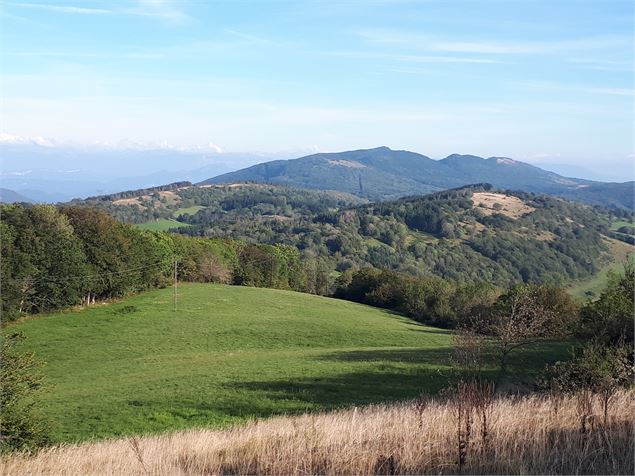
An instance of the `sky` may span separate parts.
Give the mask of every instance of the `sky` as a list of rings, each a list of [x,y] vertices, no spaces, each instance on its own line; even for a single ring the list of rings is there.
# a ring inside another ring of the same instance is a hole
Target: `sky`
[[[175,147],[207,147],[232,152],[335,151],[381,146],[416,151],[437,159],[453,153],[511,157],[539,164],[565,164],[632,175],[635,160],[633,138],[633,39],[634,19],[633,2],[616,0],[484,1],[422,0],[260,1],[168,0],[44,2],[1,1],[1,132],[10,136],[41,137],[78,144],[169,144]]]

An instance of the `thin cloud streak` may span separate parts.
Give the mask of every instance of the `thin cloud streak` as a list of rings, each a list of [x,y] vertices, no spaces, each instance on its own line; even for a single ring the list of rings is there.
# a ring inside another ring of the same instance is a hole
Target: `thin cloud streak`
[[[61,13],[82,14],[96,15],[111,14],[115,12],[109,9],[93,8],[70,6],[57,5],[33,3],[6,3],[5,5],[24,8],[44,10],[48,11]]]
[[[633,39],[622,36],[605,36],[587,37],[568,40],[538,42],[488,41],[475,40],[457,41],[446,40],[433,36],[395,30],[377,29],[367,29],[352,32],[357,36],[373,43],[390,45],[391,44],[408,46],[436,52],[475,54],[511,55],[518,54],[553,54],[576,51],[583,51],[621,47],[628,47]]]
[[[562,84],[540,81],[516,81],[514,82],[509,82],[508,84],[515,87],[522,87],[526,89],[538,91],[558,91],[578,93],[584,93],[619,96],[635,96],[635,90],[627,88],[607,87],[590,87],[578,85]]]
[[[621,61],[601,60],[589,58],[574,58],[567,60],[567,62],[580,68],[585,69],[601,71],[618,72],[625,72],[632,73],[634,68],[633,61]]]
[[[40,10],[58,13],[89,15],[121,15],[157,18],[163,19],[175,23],[183,23],[191,18],[185,12],[178,8],[171,2],[156,0],[138,0],[138,7],[126,8],[103,8],[81,7],[69,5],[57,5],[37,3],[15,3],[13,2],[4,4],[14,7]]]
[[[401,54],[379,53],[368,53],[360,51],[337,51],[328,53],[333,56],[356,58],[370,58],[391,60],[401,62],[424,63],[457,63],[480,64],[501,64],[505,62],[490,58],[481,58],[458,56],[436,55],[423,55]]]

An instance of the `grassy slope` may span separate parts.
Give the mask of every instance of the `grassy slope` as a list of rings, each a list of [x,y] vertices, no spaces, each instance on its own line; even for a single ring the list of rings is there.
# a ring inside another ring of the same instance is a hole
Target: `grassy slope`
[[[200,205],[195,205],[188,207],[184,208],[180,208],[174,212],[173,217],[177,217],[182,214],[188,214],[193,215],[195,214],[199,211],[207,207]]]
[[[186,227],[190,225],[180,222],[172,218],[167,219],[160,219],[147,222],[137,225],[138,228],[154,231],[166,231],[172,228],[179,227]],[[182,214],[188,214],[192,215],[206,207],[197,205],[176,210],[173,214],[175,218]]]
[[[154,231],[166,231],[172,228],[179,227],[189,226],[188,224],[182,223],[174,219],[160,219],[136,225],[139,228]]]
[[[597,298],[606,287],[609,274],[623,272],[623,267],[625,262],[630,259],[631,261],[635,260],[635,246],[613,239],[607,239],[611,258],[603,268],[596,274],[588,279],[582,280],[569,287],[568,292],[575,298],[581,301],[584,301],[590,298]],[[587,296],[587,292],[593,293]]]
[[[633,222],[622,220],[616,220],[611,223],[611,230],[617,231],[620,227],[627,226],[631,227],[633,226]]]
[[[286,291],[204,284],[187,284],[179,287],[179,312],[172,312],[172,289],[154,290],[118,303],[26,320],[6,330],[23,330],[28,338],[23,345],[46,361],[47,391],[42,395],[41,408],[54,423],[56,441],[70,441],[206,425],[221,426],[246,419],[284,413],[416,397],[422,390],[435,391],[446,385],[453,372],[448,365],[451,337],[446,331],[426,327],[389,312],[349,302]],[[518,353],[516,361],[539,369],[548,355],[553,359],[562,355],[565,346]],[[124,311],[134,305],[135,312]]]

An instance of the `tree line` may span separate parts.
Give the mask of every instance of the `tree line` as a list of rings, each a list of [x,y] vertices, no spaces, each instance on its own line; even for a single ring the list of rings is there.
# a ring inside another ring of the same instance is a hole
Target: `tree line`
[[[301,264],[298,250],[290,246],[247,244],[236,240],[197,238],[159,232],[146,231],[117,221],[105,213],[94,209],[63,206],[37,205],[33,206],[3,205],[0,209],[0,223],[2,267],[0,276],[1,296],[1,311],[3,320],[13,320],[21,315],[48,312],[80,304],[88,304],[155,287],[163,287],[172,284],[175,262],[179,281],[217,282],[288,289],[301,291],[307,288],[306,273]]]
[[[487,214],[473,202],[473,192],[494,191],[490,184],[478,184],[423,196],[370,204],[343,193],[299,189],[274,185],[246,183],[242,184],[178,188],[169,198],[158,192],[137,196],[136,201],[123,203],[100,199],[71,202],[73,206],[97,207],[106,211],[119,220],[130,223],[143,223],[162,218],[174,218],[182,224],[170,230],[188,236],[224,238],[256,244],[287,244],[300,250],[302,260],[310,260],[315,270],[328,269],[326,287],[332,290],[336,274],[351,268],[374,267],[418,276],[435,275],[445,279],[466,283],[491,282],[504,288],[520,283],[548,283],[557,285],[591,276],[598,270],[607,249],[602,235],[632,242],[632,236],[609,230],[616,211],[581,205],[558,198],[518,192],[499,192],[519,199],[533,208],[532,212],[516,218],[506,216],[501,206]]]

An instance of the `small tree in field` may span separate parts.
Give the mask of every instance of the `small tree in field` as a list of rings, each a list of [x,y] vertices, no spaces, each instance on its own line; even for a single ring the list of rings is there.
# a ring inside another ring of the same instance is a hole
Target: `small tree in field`
[[[576,305],[564,290],[550,286],[522,285],[515,288],[505,295],[501,297],[488,318],[481,322],[482,331],[493,339],[497,352],[497,359],[499,366],[499,382],[506,374],[510,355],[514,350],[540,341],[562,338],[570,334],[573,323],[577,317],[578,310]]]

